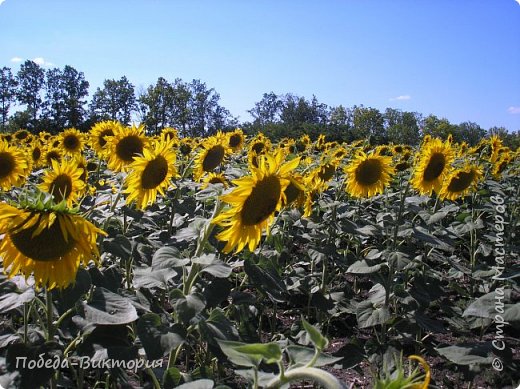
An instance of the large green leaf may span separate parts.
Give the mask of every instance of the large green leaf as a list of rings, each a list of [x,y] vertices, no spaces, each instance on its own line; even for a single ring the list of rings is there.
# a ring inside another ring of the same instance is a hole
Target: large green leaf
[[[205,302],[202,295],[195,293],[184,295],[181,290],[175,288],[170,294],[171,301],[174,307],[175,311],[179,316],[182,322],[186,324],[190,324],[197,314],[199,314],[206,306]]]
[[[463,314],[463,316],[474,316],[484,318],[493,318],[497,314],[496,310],[497,302],[505,305],[501,305],[503,310],[506,306],[505,302],[510,301],[511,290],[504,290],[504,294],[500,294],[495,291],[488,293],[480,297],[471,303],[466,309]]]
[[[253,263],[249,258],[244,261],[244,269],[254,285],[268,295],[271,300],[278,302],[284,302],[286,299],[286,287],[283,281],[273,268],[264,269]]]
[[[145,350],[148,360],[155,360],[159,359],[184,342],[184,336],[181,334],[182,330],[176,327],[163,324],[159,315],[152,313],[147,313],[141,317],[137,323],[137,333]]]
[[[321,333],[317,328],[313,326],[309,323],[303,318],[302,319],[302,323],[305,330],[308,334],[311,341],[315,346],[318,350],[322,351],[323,350],[327,347],[328,343],[328,339],[324,336]]]
[[[93,291],[90,302],[82,302],[84,316],[87,321],[93,324],[100,325],[116,325],[130,323],[137,320],[138,316],[136,310],[129,300],[102,287],[96,287]]]
[[[383,306],[376,306],[369,300],[367,301],[363,301],[358,304],[356,311],[357,320],[360,328],[366,328],[371,327],[382,324],[387,322],[391,317],[390,313],[387,307]]]
[[[294,368],[304,366],[311,361],[315,354],[315,350],[313,348],[296,345],[290,345],[286,349],[290,359],[290,368]],[[318,357],[312,367],[320,367],[333,364],[342,360],[344,358],[341,356],[334,356],[320,352]]]
[[[483,344],[463,344],[445,347],[436,348],[437,352],[452,362],[461,365],[471,365],[490,364],[493,360],[491,343],[485,343]]]
[[[34,290],[32,286],[27,285],[22,278],[18,276],[17,278],[8,281],[4,281],[0,286],[1,295],[0,296],[0,313],[7,312],[33,300],[35,296]]]

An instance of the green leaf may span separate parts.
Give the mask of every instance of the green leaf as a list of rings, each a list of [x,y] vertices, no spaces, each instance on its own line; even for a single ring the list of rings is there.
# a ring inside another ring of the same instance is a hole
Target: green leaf
[[[282,359],[282,351],[280,347],[277,343],[272,342],[270,343],[260,343],[246,344],[239,346],[235,347],[235,350],[241,353],[249,355],[258,355],[268,363],[276,363]]]
[[[186,324],[190,324],[197,314],[199,314],[206,306],[206,305],[203,299],[203,296],[197,293],[193,293],[185,296],[179,289],[174,289],[170,294],[171,301],[174,307],[175,312],[178,314],[182,322]]]
[[[389,320],[391,316],[388,308],[383,306],[381,307],[374,306],[374,304],[369,300],[367,301],[363,301],[358,304],[356,311],[357,320],[360,328],[366,328],[371,327],[385,323]]]
[[[264,269],[253,263],[249,258],[244,261],[244,269],[246,273],[250,278],[253,284],[266,294],[268,295],[271,300],[278,302],[282,302],[286,301],[286,286],[274,269]]]
[[[85,319],[92,324],[103,325],[113,325],[130,323],[137,320],[138,316],[136,310],[129,300],[102,287],[96,287],[93,291],[90,302],[81,302],[83,309]]]
[[[10,293],[2,294],[0,297],[0,313],[7,312],[33,300],[35,296],[34,290],[32,287],[28,287],[23,290],[18,289],[12,281],[6,281],[14,287],[10,288],[15,290]],[[5,283],[3,283],[1,288],[5,290]]]
[[[152,313],[147,313],[141,317],[137,323],[137,333],[145,350],[148,360],[155,360],[159,359],[184,342],[184,337],[178,332],[182,332],[177,328],[168,326],[162,323],[159,315]]]
[[[241,342],[235,341],[229,341],[220,339],[216,339],[222,351],[230,361],[234,364],[239,366],[252,367],[258,367],[262,359],[262,355],[252,354],[247,354],[240,352],[235,349],[246,344]]]
[[[438,348],[435,349],[439,354],[451,361],[459,365],[479,365],[484,364],[486,365],[491,363],[494,358],[490,355],[492,351],[491,343],[477,344],[463,344]]]
[[[366,260],[362,260],[354,263],[347,269],[347,273],[358,274],[369,274],[374,273],[379,271],[383,265],[381,264],[370,265]]]
[[[67,310],[75,305],[80,299],[84,295],[88,292],[92,283],[90,275],[88,271],[82,268],[77,271],[75,282],[64,289],[57,289],[53,291],[53,296],[59,301],[57,306],[61,313],[65,312]]]
[[[309,323],[302,317],[302,323],[305,330],[308,334],[312,343],[314,344],[316,348],[320,351],[324,350],[327,347],[328,343],[328,339],[322,335],[320,331]]]
[[[290,359],[290,368],[293,368],[305,366],[307,363],[311,361],[315,354],[315,350],[312,348],[296,345],[290,345],[286,349]],[[333,364],[342,360],[344,358],[341,356],[334,356],[320,352],[318,357],[312,367],[320,367]]]
[[[103,250],[112,254],[117,257],[127,260],[130,258],[132,251],[132,245],[129,239],[124,236],[120,234],[113,238],[105,238],[103,241]]]
[[[488,293],[480,297],[470,304],[466,309],[463,314],[463,316],[474,316],[484,318],[493,318],[497,313],[495,310],[496,304],[499,302],[505,306],[505,302],[510,301],[510,290],[504,290],[504,294],[500,294],[495,291]]]
[[[198,380],[197,380],[180,385],[175,389],[211,389],[214,387],[214,383],[212,380],[208,379],[200,379]]]

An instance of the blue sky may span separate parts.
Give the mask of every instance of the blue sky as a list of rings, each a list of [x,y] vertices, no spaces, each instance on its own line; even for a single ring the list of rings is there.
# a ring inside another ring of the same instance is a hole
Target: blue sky
[[[0,0],[0,65],[18,70],[20,61],[31,58],[47,68],[69,65],[84,73],[91,86],[91,94],[107,79],[118,79],[124,75],[138,88],[146,88],[161,76],[171,81],[178,77],[186,81],[200,79],[221,94],[221,104],[242,120],[250,119],[246,111],[267,92],[292,93],[310,98],[314,93],[321,102],[333,106],[341,104],[347,107],[361,104],[383,110],[388,107],[445,117],[454,123],[474,121],[486,129],[494,125],[520,131],[520,0],[391,0],[334,0],[190,1],[142,0],[78,1]]]

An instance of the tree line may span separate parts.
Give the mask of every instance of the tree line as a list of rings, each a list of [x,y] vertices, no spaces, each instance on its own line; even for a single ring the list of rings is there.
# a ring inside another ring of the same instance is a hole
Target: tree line
[[[89,85],[83,73],[70,66],[45,70],[35,62],[26,60],[15,75],[9,67],[3,67],[0,72],[0,98],[1,130],[5,132],[25,128],[34,132],[45,130],[54,134],[70,126],[86,131],[95,123],[101,120],[117,120],[127,125],[136,120],[144,124],[149,134],[158,134],[164,127],[175,127],[184,136],[203,136],[215,133],[218,129],[227,130],[240,126],[249,135],[262,131],[274,140],[286,137],[297,137],[305,133],[315,138],[320,134],[325,134],[328,140],[349,141],[367,137],[372,144],[397,143],[417,145],[424,134],[446,138],[450,133],[455,141],[464,141],[473,146],[483,137],[492,134],[500,135],[506,144],[513,148],[520,146],[520,135],[518,131],[511,133],[502,127],[493,127],[487,130],[470,121],[457,124],[450,123],[447,119],[431,115],[424,117],[421,113],[388,108],[383,112],[377,109],[361,105],[352,107],[330,106],[319,101],[315,95],[310,99],[289,93],[278,95],[273,92],[263,94],[262,98],[248,111],[253,121],[241,122],[220,104],[220,94],[200,80],[186,82],[179,78],[170,81],[160,76],[156,83],[136,92],[134,85],[123,75],[119,80],[107,79],[93,94],[91,100],[87,101]],[[18,109],[10,116],[13,107]]]

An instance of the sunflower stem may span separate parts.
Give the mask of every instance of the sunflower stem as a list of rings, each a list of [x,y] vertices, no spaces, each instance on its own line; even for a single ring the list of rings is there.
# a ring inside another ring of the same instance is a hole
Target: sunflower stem
[[[54,337],[53,311],[52,294],[46,286],[45,289],[46,306],[47,324],[47,341],[52,341]],[[50,381],[50,385],[51,389],[55,389],[57,387],[56,380],[56,374],[58,374],[58,370],[56,373],[52,375]]]

